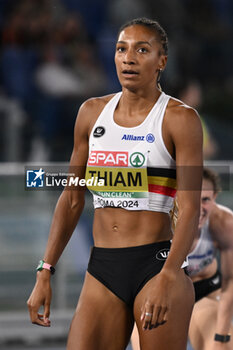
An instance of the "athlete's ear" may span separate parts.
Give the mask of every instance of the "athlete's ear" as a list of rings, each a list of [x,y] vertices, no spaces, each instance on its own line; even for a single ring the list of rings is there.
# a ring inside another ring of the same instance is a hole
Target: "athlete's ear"
[[[167,62],[167,56],[162,54],[161,54],[159,58],[158,69],[162,71],[165,69]]]

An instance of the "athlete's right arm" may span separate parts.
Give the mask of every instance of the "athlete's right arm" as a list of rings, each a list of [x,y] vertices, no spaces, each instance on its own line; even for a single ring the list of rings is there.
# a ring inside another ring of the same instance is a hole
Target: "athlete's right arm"
[[[48,263],[54,266],[57,262],[69,240],[84,208],[84,198],[85,190],[82,186],[74,188],[66,188],[62,193],[58,201],[55,209],[48,240],[43,260]],[[91,100],[87,100],[81,107],[76,120],[74,132],[74,146],[70,162],[70,172],[81,179],[85,177],[85,168],[88,156],[88,135],[93,124],[93,119],[95,119],[96,109],[98,110],[98,106],[95,110],[95,101]],[[44,269],[37,272],[37,278],[35,286],[27,302],[31,320],[32,323],[44,326],[50,326],[49,316],[50,310],[51,294],[52,296],[50,281],[50,271]],[[44,309],[43,315],[38,313],[39,309],[42,305]]]

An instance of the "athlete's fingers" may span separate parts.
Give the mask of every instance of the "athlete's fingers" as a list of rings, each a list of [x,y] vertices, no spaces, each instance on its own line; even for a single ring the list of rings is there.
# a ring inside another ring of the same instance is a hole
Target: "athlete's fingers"
[[[154,328],[156,327],[158,323],[158,319],[161,311],[161,307],[159,306],[154,306],[153,313],[153,315],[151,321],[150,329]]]
[[[161,325],[165,323],[167,319],[166,317],[167,315],[167,307],[162,307],[161,306],[160,311],[158,314],[157,321],[156,320],[157,325]]]
[[[38,314],[35,310],[31,309],[30,310],[30,314],[31,322],[34,324],[46,327],[49,327],[50,325],[50,321],[48,320],[45,321],[44,319],[44,315],[40,314]]]
[[[37,311],[38,311],[36,307],[32,306],[28,301],[28,306],[31,322],[34,324],[46,327],[48,327],[50,326],[50,322],[47,318],[45,319],[43,314],[38,313]]]
[[[141,310],[141,315],[140,320],[143,321],[145,317],[145,307],[142,307]]]
[[[146,306],[148,307],[145,307],[143,313],[142,311],[141,320],[143,320],[142,327],[144,330],[149,329],[151,325],[151,321],[153,316],[153,309],[154,308]]]
[[[49,314],[50,316],[50,302],[46,302],[44,306],[44,313],[43,318],[44,322],[48,325],[50,325]]]
[[[162,324],[166,323],[168,320],[169,314],[169,310],[167,307],[163,317],[163,321]]]
[[[152,314],[151,313],[147,313],[146,311],[145,318],[143,324],[143,329],[145,330],[150,329],[151,325]]]
[[[33,307],[31,302],[30,299],[27,302],[27,304],[28,308],[31,321],[33,324],[37,319],[38,317],[37,308]]]
[[[50,327],[50,322],[47,318],[46,321],[43,316],[42,318],[38,316],[33,322],[32,320],[32,323],[40,326],[46,327]]]

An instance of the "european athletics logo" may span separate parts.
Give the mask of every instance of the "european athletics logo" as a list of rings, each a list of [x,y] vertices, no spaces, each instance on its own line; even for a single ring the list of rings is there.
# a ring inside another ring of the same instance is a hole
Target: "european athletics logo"
[[[45,172],[44,172],[41,167],[39,170],[27,170],[26,177],[26,187],[35,187],[33,188],[43,187],[44,185],[44,176]]]

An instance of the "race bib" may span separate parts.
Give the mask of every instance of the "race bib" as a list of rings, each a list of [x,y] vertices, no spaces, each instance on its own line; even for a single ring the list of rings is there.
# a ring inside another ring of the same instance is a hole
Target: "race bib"
[[[148,184],[146,162],[146,158],[141,152],[135,152],[130,155],[126,152],[108,151],[92,151],[89,157],[88,164],[86,170],[86,184],[89,190],[93,193],[94,199],[94,207],[119,207],[131,210],[139,210],[148,209]]]

